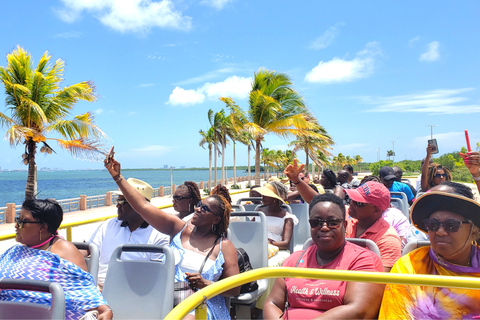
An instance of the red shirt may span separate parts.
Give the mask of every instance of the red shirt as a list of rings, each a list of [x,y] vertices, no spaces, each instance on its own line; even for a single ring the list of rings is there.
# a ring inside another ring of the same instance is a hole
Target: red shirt
[[[384,267],[392,267],[401,256],[401,241],[395,229],[387,222],[382,218],[379,219],[362,234],[358,237],[356,235],[356,229],[358,220],[350,217],[347,219],[346,238],[359,238],[369,239],[375,242],[379,249]]]
[[[288,319],[310,319],[315,317],[330,309],[343,304],[343,299],[347,285],[347,281],[311,279],[286,278],[285,281],[289,304],[288,315]],[[383,271],[381,260],[377,255],[366,249],[351,243],[347,241],[343,249],[335,259],[323,266],[317,264],[316,256],[317,246],[315,245],[310,246],[300,260],[298,267],[308,268],[329,269],[366,271]],[[283,262],[283,266],[288,267],[294,267],[303,251],[297,251]]]

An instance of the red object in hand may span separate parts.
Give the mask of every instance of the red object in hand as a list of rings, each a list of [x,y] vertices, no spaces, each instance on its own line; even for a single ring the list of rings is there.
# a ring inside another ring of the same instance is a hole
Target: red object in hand
[[[465,135],[467,147],[467,149],[470,153],[471,149],[470,142],[468,132],[468,130],[465,130]]]

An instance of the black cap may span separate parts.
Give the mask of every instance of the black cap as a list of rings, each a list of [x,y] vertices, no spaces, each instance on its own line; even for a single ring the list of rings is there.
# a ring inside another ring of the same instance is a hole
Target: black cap
[[[396,179],[396,176],[394,172],[392,167],[386,166],[385,166],[381,168],[379,173],[380,177],[385,179],[386,180]]]

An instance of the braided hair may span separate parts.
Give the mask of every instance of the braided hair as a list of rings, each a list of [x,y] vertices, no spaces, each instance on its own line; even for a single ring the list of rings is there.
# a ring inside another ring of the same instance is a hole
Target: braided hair
[[[360,184],[361,185],[367,182],[372,181],[378,182],[382,183],[381,179],[377,176],[373,175],[369,175],[365,176],[361,181]]]
[[[185,181],[183,184],[178,187],[178,189],[184,189],[186,188],[191,200],[189,207],[189,211],[190,213],[194,212],[195,206],[201,199],[200,191],[198,186],[195,182],[191,181]]]
[[[214,194],[209,197],[211,197],[215,199],[220,210],[221,211],[217,214],[221,219],[221,221],[217,224],[212,226],[212,232],[216,234],[221,236],[226,237],[227,229],[228,229],[231,211],[232,209],[230,203],[227,199],[220,194]]]
[[[225,198],[228,202],[230,205],[232,201],[229,193],[229,189],[226,187],[220,184],[219,184],[211,190],[210,195],[220,195]]]
[[[337,183],[337,181],[335,173],[330,169],[325,169],[322,173],[327,179],[329,183],[332,187],[335,187]],[[324,187],[326,187],[325,185]]]
[[[427,172],[428,179],[428,183],[430,187],[431,187],[435,186],[434,182],[435,174],[436,176],[438,170],[442,170],[445,172],[446,176],[446,181],[451,181],[452,179],[452,175],[450,171],[447,167],[445,167],[440,164],[431,164],[428,169],[428,174]]]

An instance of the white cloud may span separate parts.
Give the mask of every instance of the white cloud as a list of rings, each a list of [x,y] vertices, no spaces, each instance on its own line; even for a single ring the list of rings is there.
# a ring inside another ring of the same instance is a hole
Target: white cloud
[[[190,105],[203,103],[207,96],[210,100],[216,100],[223,96],[230,97],[234,99],[246,99],[251,89],[251,78],[232,76],[221,82],[212,83],[208,82],[196,89],[187,90],[177,86],[172,92],[167,103],[173,105]]]
[[[189,30],[191,27],[191,18],[187,16],[183,16],[181,11],[175,10],[173,2],[169,0],[153,1],[155,0],[130,0],[126,1],[122,0],[62,0],[65,7],[57,10],[56,11],[59,17],[66,22],[71,23],[79,19],[84,10],[96,16],[105,25],[117,31],[124,32],[146,33],[152,28],[156,27]]]
[[[99,115],[103,113],[105,111],[102,109],[96,109],[95,111],[94,109],[94,114]]]
[[[437,139],[439,154],[433,156],[435,157],[447,152],[451,152],[455,150],[460,151],[461,147],[466,145],[464,132],[452,132],[436,134],[434,131],[433,138]],[[427,145],[429,139],[431,139],[431,135],[422,136],[414,138],[413,143],[408,147],[420,150],[425,152]],[[425,129],[428,130],[428,128]]]
[[[84,36],[85,35],[81,32],[71,31],[73,32],[66,32],[60,33],[55,35],[56,38],[70,39],[75,38],[80,38]]]
[[[167,104],[176,105],[189,105],[202,103],[205,99],[205,95],[199,91],[197,90],[186,90],[182,88],[178,87],[176,87],[172,92],[167,103]]]
[[[414,113],[443,114],[468,114],[480,112],[480,104],[473,104],[465,103],[470,98],[458,96],[458,95],[475,90],[472,88],[464,88],[460,89],[441,89],[406,95],[386,97],[365,97],[361,98],[364,103],[378,105],[366,112],[396,112],[405,113],[409,112]]]
[[[204,82],[208,80],[217,78],[222,75],[229,73],[232,73],[236,71],[236,69],[231,67],[227,67],[227,68],[218,69],[213,71],[210,71],[202,75],[188,79],[175,83],[175,85],[184,85],[198,83]]]
[[[419,60],[422,61],[432,62],[440,59],[439,48],[439,42],[437,41],[433,41],[427,45],[427,51],[420,56]]]
[[[145,84],[139,84],[139,87],[151,87],[155,85],[152,83],[147,83]]]
[[[338,27],[340,26],[344,26],[346,24],[342,23],[338,23],[334,26],[329,27],[322,35],[316,39],[311,43],[310,48],[317,50],[323,49],[329,46],[334,40],[339,33],[340,31]]]
[[[377,55],[381,55],[381,50],[377,42],[371,42],[366,45],[365,49],[357,53],[356,57],[352,60],[346,60],[336,57],[329,61],[320,61],[319,64],[306,74],[305,80],[309,82],[324,83],[347,82],[362,78],[368,77],[373,72],[375,65],[375,58]]]
[[[201,4],[216,8],[217,10],[221,10],[227,3],[232,2],[232,0],[204,0],[200,2]]]
[[[411,46],[416,42],[420,41],[420,36],[417,36],[409,40],[409,45]]]

